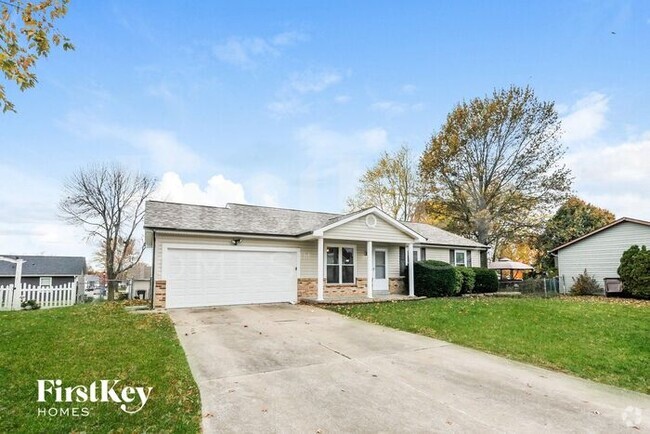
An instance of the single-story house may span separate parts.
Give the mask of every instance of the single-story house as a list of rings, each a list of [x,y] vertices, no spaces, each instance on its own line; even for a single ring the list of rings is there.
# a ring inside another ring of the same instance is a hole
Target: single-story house
[[[139,298],[137,299],[149,299],[149,292],[151,284],[151,266],[142,262],[139,262],[132,268],[126,272],[123,278],[126,282],[127,290],[129,299]]]
[[[87,291],[92,291],[100,287],[100,276],[96,275],[86,275],[84,280],[85,282],[85,288],[83,288]]]
[[[604,279],[614,279],[619,278],[617,271],[622,254],[633,245],[647,245],[650,249],[650,222],[631,218],[623,217],[605,226],[576,239],[557,247],[549,252],[554,256],[560,280],[560,288],[562,292],[569,292],[573,283],[574,278],[586,271],[604,287]]]
[[[464,266],[479,266],[486,256],[487,246],[423,223],[409,223],[396,220],[375,207],[347,214],[338,214],[236,204],[229,204],[224,207],[204,206],[155,201],[147,201],[144,226],[147,245],[153,249],[153,297],[155,306],[170,308],[281,302],[296,302],[302,299],[321,300],[347,296],[375,296],[396,293],[414,294],[413,279],[407,279],[411,285],[405,285],[405,270],[412,272],[413,267],[405,267],[412,260],[436,259]]]
[[[22,283],[28,285],[46,287],[53,287],[75,282],[81,283],[83,288],[83,278],[86,272],[86,261],[84,257],[52,256],[8,255],[0,255],[1,256],[13,259],[22,259],[25,261],[22,266]],[[15,280],[16,264],[4,261],[0,261],[0,286],[14,285]]]

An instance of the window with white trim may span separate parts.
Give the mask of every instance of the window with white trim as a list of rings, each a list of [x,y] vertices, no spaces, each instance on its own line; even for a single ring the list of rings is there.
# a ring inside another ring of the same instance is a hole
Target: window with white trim
[[[467,252],[464,250],[454,250],[454,265],[457,266],[467,266]]]
[[[40,277],[39,282],[39,286],[44,287],[51,287],[52,285],[52,277]]]
[[[342,246],[328,246],[326,249],[326,274],[327,284],[353,284],[355,281],[355,265],[354,261],[355,255],[355,251],[354,247]]]

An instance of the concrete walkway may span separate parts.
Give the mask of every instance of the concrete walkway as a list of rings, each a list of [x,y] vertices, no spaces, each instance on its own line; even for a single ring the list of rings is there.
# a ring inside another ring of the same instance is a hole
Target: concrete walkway
[[[650,396],[606,386],[508,360],[433,339],[365,323],[311,306],[266,305],[216,308],[170,310],[171,315],[201,392],[204,432],[294,432],[298,433],[373,432],[504,432],[521,433],[558,432],[629,433],[650,432]]]

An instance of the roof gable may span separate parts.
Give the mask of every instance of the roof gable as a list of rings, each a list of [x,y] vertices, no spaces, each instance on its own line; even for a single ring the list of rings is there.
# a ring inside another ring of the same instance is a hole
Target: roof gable
[[[394,242],[419,242],[426,240],[421,235],[401,222],[391,217],[376,207],[372,207],[343,216],[318,229],[313,231],[313,235],[318,236],[326,236],[364,240],[378,240]]]
[[[581,241],[587,238],[609,229],[622,223],[632,223],[650,227],[650,221],[648,221],[626,217],[623,217],[611,223],[584,235],[550,250],[550,252],[555,252]]]

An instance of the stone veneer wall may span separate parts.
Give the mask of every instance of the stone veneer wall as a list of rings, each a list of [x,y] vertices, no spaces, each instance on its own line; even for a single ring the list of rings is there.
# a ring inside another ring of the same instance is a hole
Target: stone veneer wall
[[[329,285],[325,284],[323,291],[325,298],[331,297],[329,298],[365,295],[367,294],[367,278],[356,278],[356,284],[340,285]],[[298,278],[298,299],[309,298],[317,298],[317,278]]]
[[[404,277],[400,277],[396,278],[389,278],[389,294],[408,294],[408,290],[406,286]]]
[[[166,308],[166,280],[155,280],[154,301],[154,308]]]

